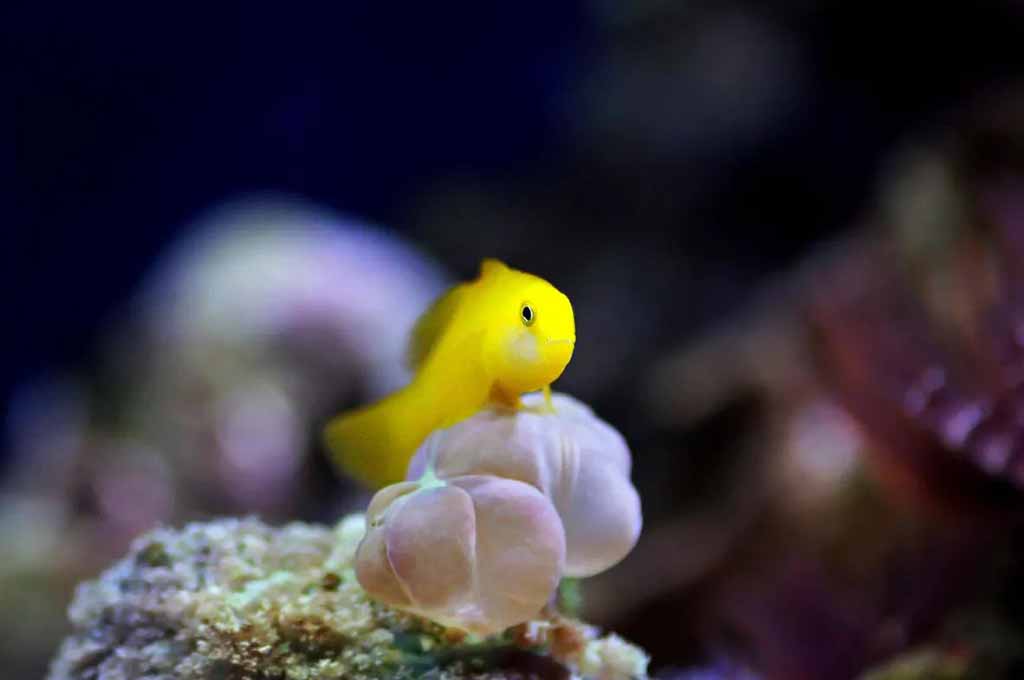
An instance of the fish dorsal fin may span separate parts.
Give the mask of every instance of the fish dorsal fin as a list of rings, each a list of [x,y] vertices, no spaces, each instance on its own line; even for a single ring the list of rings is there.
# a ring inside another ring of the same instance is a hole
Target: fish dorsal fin
[[[459,306],[465,291],[465,283],[453,287],[434,301],[431,305],[418,319],[411,333],[407,349],[406,363],[410,370],[417,371],[421,366],[449,325]]]
[[[501,261],[494,258],[486,258],[481,261],[479,278],[487,278],[495,276],[501,273],[509,271],[509,267]]]

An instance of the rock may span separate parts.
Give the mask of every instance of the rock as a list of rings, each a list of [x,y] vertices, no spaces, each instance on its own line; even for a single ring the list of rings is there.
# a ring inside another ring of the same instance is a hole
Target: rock
[[[614,679],[645,676],[647,656],[618,637],[599,637],[595,629],[555,614],[488,638],[461,634],[424,619],[370,600],[355,578],[353,558],[366,527],[363,515],[346,517],[334,528],[296,523],[274,529],[254,519],[227,519],[190,524],[179,530],[160,528],[138,538],[126,556],[95,580],[79,585],[69,613],[73,629],[52,662],[48,680],[271,680],[336,680],[344,678],[566,678],[587,677]]]

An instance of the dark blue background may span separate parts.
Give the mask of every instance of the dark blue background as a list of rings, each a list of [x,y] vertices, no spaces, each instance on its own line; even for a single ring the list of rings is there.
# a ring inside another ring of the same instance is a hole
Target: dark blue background
[[[593,20],[596,4],[575,2],[453,3],[384,3],[359,1],[310,5],[206,2],[203,6],[40,2],[1,9],[8,78],[3,143],[13,145],[11,220],[7,225],[8,348],[4,352],[3,389],[50,366],[84,361],[101,320],[121,303],[160,251],[190,218],[223,198],[254,190],[287,191],[402,230],[408,225],[411,196],[437,175],[464,172],[501,179],[537,174],[554,158],[572,157],[571,90],[608,48],[607,35]],[[719,187],[708,196],[706,210],[736,254],[768,269],[788,261],[817,237],[845,225],[857,215],[873,186],[880,161],[895,143],[973,94],[1021,71],[1020,19],[1008,3],[976,3],[953,10],[934,4],[889,6],[846,3],[753,4],[789,30],[810,70],[812,88],[777,135],[719,161]],[[567,222],[585,238],[586,226]],[[623,233],[645,226],[623,223]]]

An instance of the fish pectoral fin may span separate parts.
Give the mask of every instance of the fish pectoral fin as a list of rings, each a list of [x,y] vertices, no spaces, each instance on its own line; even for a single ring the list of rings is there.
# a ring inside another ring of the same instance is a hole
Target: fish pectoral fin
[[[550,385],[546,385],[543,389],[544,400],[544,404],[547,412],[551,413],[555,413],[555,407],[553,402],[552,393]]]

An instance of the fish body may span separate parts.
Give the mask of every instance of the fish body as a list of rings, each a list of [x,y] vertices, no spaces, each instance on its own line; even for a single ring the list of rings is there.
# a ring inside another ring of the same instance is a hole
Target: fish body
[[[479,278],[453,287],[433,304],[418,321],[410,339],[408,360],[415,373],[410,384],[376,403],[336,417],[326,427],[325,440],[337,466],[373,488],[402,480],[414,451],[432,431],[455,424],[492,403],[518,409],[520,394],[548,388],[561,374],[571,358],[576,338],[572,307],[567,297],[544,279],[508,267],[497,260],[487,259],[482,262]]]

